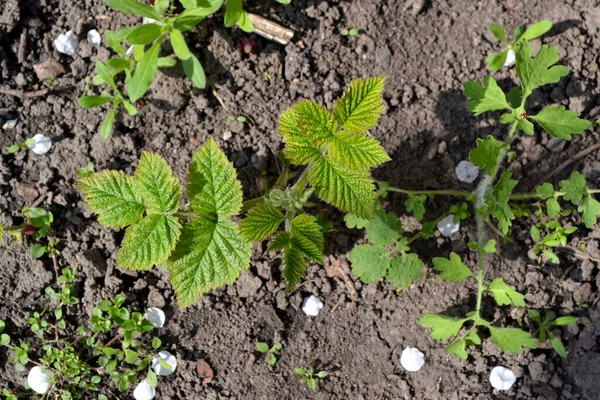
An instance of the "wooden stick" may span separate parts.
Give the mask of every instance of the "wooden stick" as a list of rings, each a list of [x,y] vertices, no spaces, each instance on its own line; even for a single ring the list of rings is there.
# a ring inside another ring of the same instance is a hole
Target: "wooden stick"
[[[287,45],[294,35],[293,31],[255,14],[248,13],[248,15],[255,28],[254,32],[270,40],[272,40],[284,45]]]

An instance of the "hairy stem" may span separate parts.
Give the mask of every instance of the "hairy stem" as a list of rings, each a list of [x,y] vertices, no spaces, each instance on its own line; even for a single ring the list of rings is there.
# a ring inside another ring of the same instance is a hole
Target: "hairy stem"
[[[420,190],[416,191],[408,190],[403,189],[394,187],[390,187],[386,190],[390,191],[410,195],[445,195],[450,196],[463,197],[467,199],[470,199],[474,197],[473,193],[468,191],[444,190]]]

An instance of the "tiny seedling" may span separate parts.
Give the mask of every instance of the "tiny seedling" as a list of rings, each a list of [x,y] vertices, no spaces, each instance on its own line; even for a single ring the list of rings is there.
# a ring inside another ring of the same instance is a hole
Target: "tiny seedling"
[[[87,177],[91,176],[94,172],[94,166],[93,162],[89,161],[86,165],[86,166],[79,169],[77,169],[76,173],[80,178]]]
[[[7,148],[7,153],[12,154],[17,152],[23,149],[29,148],[29,146],[34,144],[36,140],[31,139],[27,139],[24,141],[18,142],[14,144]]]
[[[555,313],[551,311],[547,311],[544,316],[543,321],[539,312],[534,310],[528,310],[529,317],[537,326],[537,328],[532,335],[533,337],[537,337],[540,343],[545,343],[547,338],[558,355],[566,359],[567,353],[563,344],[560,338],[556,337],[551,330],[555,327],[577,324],[578,318],[571,316],[563,316],[557,318]]]
[[[235,116],[230,114],[230,115],[227,116],[227,119],[231,121],[237,121],[243,123],[244,123],[247,121],[246,117],[242,116],[243,115],[237,116]]]
[[[329,372],[324,370],[318,371],[314,369],[316,362],[315,360],[312,360],[308,369],[300,368],[295,368],[294,371],[296,374],[301,376],[301,383],[306,384],[312,389],[316,389],[317,381],[319,379],[323,379],[329,376]]]
[[[61,253],[56,249],[60,241],[53,236],[51,225],[54,220],[53,214],[46,210],[36,207],[24,207],[21,213],[25,223],[19,225],[8,227],[4,227],[0,226],[0,241],[2,240],[2,236],[3,231],[9,234],[17,243],[22,244],[25,237],[30,238],[35,242],[31,245],[30,252],[33,258],[40,258],[47,253],[53,258]]]
[[[349,28],[351,29],[343,29],[341,33],[344,36],[355,36],[359,34],[359,33],[358,29],[354,28]]]
[[[283,346],[281,342],[275,343],[270,349],[267,343],[262,342],[258,342],[256,345],[256,349],[261,353],[266,354],[266,361],[268,365],[275,365],[278,359],[275,353],[282,349]]]
[[[504,28],[500,25],[496,24],[490,24],[488,28],[495,38],[503,43],[504,47],[502,51],[498,53],[492,53],[486,58],[486,62],[490,71],[499,71],[505,64],[508,57],[514,57],[515,52],[519,46],[524,41],[529,41],[540,37],[549,31],[552,26],[552,22],[548,20],[542,20],[527,28],[524,26],[519,26],[514,30],[512,42],[508,42],[506,36]]]

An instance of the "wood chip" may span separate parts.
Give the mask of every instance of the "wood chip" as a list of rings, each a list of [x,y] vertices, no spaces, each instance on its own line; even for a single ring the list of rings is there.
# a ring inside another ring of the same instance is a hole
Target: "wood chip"
[[[258,34],[270,40],[272,40],[284,45],[287,45],[294,35],[293,31],[255,14],[247,13],[250,19],[254,26],[254,33]]]

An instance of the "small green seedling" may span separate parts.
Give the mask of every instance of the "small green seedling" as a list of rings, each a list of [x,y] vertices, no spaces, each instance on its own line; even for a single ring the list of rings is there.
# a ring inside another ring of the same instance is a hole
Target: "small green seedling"
[[[241,115],[239,116],[229,115],[227,116],[228,120],[233,121],[237,121],[243,123],[244,123],[247,121],[246,117],[245,117]]]
[[[24,149],[28,148],[31,145],[35,143],[35,140],[31,139],[27,139],[27,140],[20,142],[18,142],[12,145],[7,149],[7,153],[12,154]]]
[[[76,173],[80,178],[87,177],[91,176],[94,172],[94,163],[90,161],[89,161],[84,168],[77,169]]]
[[[266,355],[266,361],[268,365],[275,365],[278,360],[275,353],[282,349],[283,346],[281,342],[275,343],[270,349],[267,343],[262,342],[258,342],[256,345],[256,349],[260,352]]]
[[[500,53],[492,53],[486,58],[486,62],[490,71],[498,71],[507,63],[507,59],[514,60],[514,55],[520,43],[524,41],[529,41],[542,36],[550,30],[552,26],[552,22],[548,20],[543,20],[534,24],[527,29],[523,26],[519,26],[514,30],[513,37],[513,41],[509,43],[506,38],[505,30],[501,25],[495,24],[490,24],[488,28],[495,38],[503,43],[505,47],[503,49]],[[509,64],[514,65],[514,61]]]
[[[52,213],[41,208],[35,207],[24,207],[21,214],[25,220],[23,224],[9,227],[4,227],[0,226],[0,242],[3,236],[3,231],[9,234],[17,243],[22,244],[25,237],[31,238],[34,242],[29,250],[33,258],[39,258],[46,254],[55,257],[61,253],[56,249],[60,239],[53,237],[53,233],[51,227],[54,218]]]
[[[359,30],[355,28],[349,28],[351,29],[346,29],[342,30],[341,34],[345,36],[355,36],[359,34]]]
[[[549,263],[555,264],[559,264],[560,261],[558,257],[552,249],[566,246],[568,241],[568,237],[579,229],[576,227],[571,227],[565,228],[558,220],[554,220],[547,223],[541,222],[531,227],[530,232],[531,237],[535,243],[529,253],[530,258],[535,259],[540,259],[542,255]],[[542,237],[541,230],[547,230],[551,232]]]
[[[560,338],[556,337],[551,330],[555,327],[562,326],[572,325],[577,323],[578,319],[577,317],[569,316],[564,316],[556,318],[556,314],[552,311],[547,311],[544,316],[543,321],[539,312],[534,310],[529,310],[528,313],[532,321],[537,324],[537,328],[534,332],[532,336],[537,337],[540,343],[546,342],[546,339],[549,339],[553,348],[559,356],[566,358],[567,353],[563,344]]]
[[[300,368],[295,368],[294,371],[296,374],[301,376],[301,383],[306,384],[312,389],[316,389],[317,379],[323,379],[329,376],[329,372],[325,371],[326,370],[317,371],[314,369],[316,362],[314,359],[310,364],[310,366],[308,369]]]

